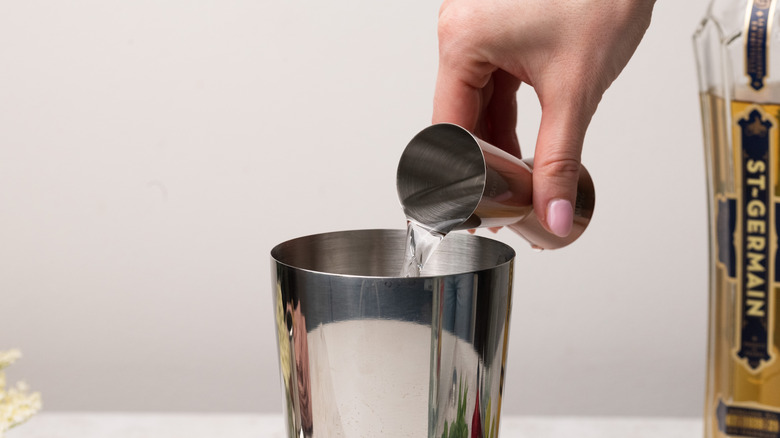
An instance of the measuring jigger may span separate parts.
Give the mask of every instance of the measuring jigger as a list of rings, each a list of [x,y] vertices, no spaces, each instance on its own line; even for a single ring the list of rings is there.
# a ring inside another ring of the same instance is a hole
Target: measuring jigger
[[[435,231],[445,234],[452,230],[507,226],[527,240],[534,248],[555,249],[568,245],[582,234],[592,217],[595,201],[595,194],[592,179],[584,166],[580,170],[571,234],[565,237],[556,236],[543,227],[533,208],[532,193],[532,160],[522,160],[476,137],[467,130],[454,124],[436,124],[424,129],[411,140],[402,154],[397,171],[397,188],[400,201],[407,219]]]

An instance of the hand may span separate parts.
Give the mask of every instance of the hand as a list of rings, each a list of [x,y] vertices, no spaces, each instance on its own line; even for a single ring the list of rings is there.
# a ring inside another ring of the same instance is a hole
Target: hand
[[[534,209],[543,225],[556,235],[565,236],[570,233],[584,135],[602,95],[622,70],[636,49],[650,22],[654,0],[445,0],[439,14],[439,65],[434,102],[433,123],[447,122],[457,124],[471,131],[477,136],[519,157],[520,149],[516,134],[517,114],[516,92],[522,82],[533,87],[540,101],[542,112],[534,159],[533,186]]]

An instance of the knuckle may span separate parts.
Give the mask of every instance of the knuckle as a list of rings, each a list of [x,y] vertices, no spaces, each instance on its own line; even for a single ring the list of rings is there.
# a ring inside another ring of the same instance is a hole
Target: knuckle
[[[440,10],[437,27],[439,42],[446,42],[456,38],[460,30],[462,30],[464,25],[464,19],[459,12],[459,8],[452,6],[448,7],[445,3]]]
[[[462,51],[479,44],[481,23],[479,15],[479,11],[474,10],[469,4],[464,5],[457,2],[446,2],[440,9],[437,28],[437,33],[439,42],[440,50],[446,52],[447,50]]]
[[[554,157],[554,158],[538,164],[541,164],[540,168],[536,168],[535,171],[538,170],[546,177],[558,178],[566,180],[576,180],[579,175],[581,165],[578,159],[570,157]]]

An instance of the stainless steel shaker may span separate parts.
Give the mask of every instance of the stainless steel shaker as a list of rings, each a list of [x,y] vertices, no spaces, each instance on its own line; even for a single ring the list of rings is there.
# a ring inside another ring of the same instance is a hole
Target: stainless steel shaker
[[[405,256],[406,233],[402,230],[362,230],[329,233],[303,237],[282,243],[271,250],[274,305],[280,367],[288,437],[392,437],[438,437],[456,427],[460,436],[497,436],[501,406],[511,304],[512,276],[515,252],[503,243],[477,236],[458,234],[446,237],[426,266],[426,277],[398,277]]]
[[[453,230],[506,226],[522,236],[536,248],[553,249],[565,246],[577,239],[584,231],[591,219],[595,203],[595,193],[592,180],[587,170],[581,166],[574,212],[574,221],[570,234],[565,237],[556,236],[543,227],[533,208],[532,195],[532,161],[522,160],[478,138],[462,127],[452,124],[435,124],[424,129],[409,142],[400,159],[397,172],[397,189],[399,198],[407,218],[435,231],[446,233]]]

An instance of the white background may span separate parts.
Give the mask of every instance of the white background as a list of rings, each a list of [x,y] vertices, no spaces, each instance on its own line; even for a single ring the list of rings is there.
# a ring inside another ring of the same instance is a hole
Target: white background
[[[367,1],[363,0],[43,1],[0,1],[0,349],[19,347],[25,356],[8,370],[11,382],[22,378],[42,394],[46,410],[214,411],[281,412],[281,402],[271,297],[269,250],[276,244],[304,234],[356,228],[401,228],[405,222],[395,194],[395,169],[401,152],[410,138],[429,123],[437,60],[436,25],[439,0]],[[632,61],[606,94],[588,132],[583,159],[597,186],[597,208],[591,227],[574,246],[555,252],[535,253],[508,229],[493,236],[518,250],[504,414],[700,415],[703,403],[706,341],[707,221],[699,105],[691,36],[707,4],[699,1],[658,1],[652,25]],[[532,88],[521,89],[519,135],[526,154],[531,155],[540,112]]]

